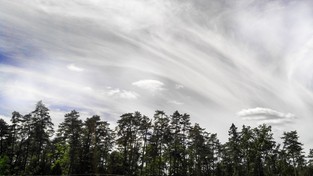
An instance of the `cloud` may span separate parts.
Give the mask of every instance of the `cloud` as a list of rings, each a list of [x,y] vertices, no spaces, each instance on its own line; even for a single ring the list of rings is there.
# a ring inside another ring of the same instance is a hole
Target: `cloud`
[[[312,43],[313,15],[312,1],[274,1],[242,0],[238,3],[233,1],[203,0],[177,1],[160,0],[156,1],[136,0],[131,1],[119,0],[84,0],[66,1],[62,0],[28,1],[11,0],[1,2],[0,11],[0,50],[2,59],[0,65],[0,109],[5,115],[15,110],[28,112],[39,99],[52,104],[80,107],[87,111],[105,114],[114,114],[111,119],[118,118],[121,113],[137,110],[152,117],[154,110],[158,108],[170,113],[178,108],[175,104],[184,103],[182,111],[190,113],[194,120],[213,132],[222,134],[229,129],[225,123],[233,122],[239,125],[248,122],[242,118],[232,118],[236,112],[246,107],[271,107],[282,112],[292,112],[298,116],[285,130],[298,129],[305,142],[310,143],[310,138],[307,131],[311,129],[313,109],[313,100]],[[288,122],[285,117],[277,118],[279,114],[270,115],[247,116],[245,118],[261,118],[255,122],[268,120],[279,123]],[[150,93],[159,95],[157,96],[145,96]],[[227,134],[220,138],[227,139]],[[153,78],[148,81],[142,78]]]
[[[242,117],[243,120],[248,120],[257,121],[260,123],[274,124],[278,125],[287,123],[291,123],[292,121],[296,119],[296,117],[294,114],[290,113],[286,113],[278,112],[278,111],[266,108],[262,108],[258,107],[257,108],[249,109],[244,109],[237,113],[237,116]]]
[[[136,93],[136,92],[124,90],[116,89],[111,89],[106,93],[110,96],[119,98],[124,99],[137,99],[139,96],[140,95]]]
[[[176,105],[183,105],[185,103],[181,102],[174,100],[169,100],[168,103]]]
[[[176,84],[175,87],[175,89],[183,89],[184,87],[184,86],[180,84]]]
[[[143,89],[153,92],[160,91],[164,90],[164,83],[160,81],[156,80],[138,80],[140,81],[133,82],[132,85],[136,86],[142,89]]]
[[[67,66],[68,69],[72,71],[79,72],[85,71],[84,70],[84,69],[77,66],[73,64],[71,64]]]

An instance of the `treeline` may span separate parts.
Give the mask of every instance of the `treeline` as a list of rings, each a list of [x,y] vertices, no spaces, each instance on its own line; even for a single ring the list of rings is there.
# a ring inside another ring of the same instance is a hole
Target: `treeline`
[[[161,176],[165,175],[174,176],[242,176],[283,175],[288,176],[313,175],[313,150],[311,149],[308,156],[304,155],[302,144],[298,140],[299,136],[296,131],[285,132],[282,137],[283,144],[278,144],[273,138],[271,126],[261,125],[255,128],[244,126],[239,130],[233,123],[229,130],[229,140],[222,145],[216,135],[208,132],[198,124],[191,125],[189,115],[176,112],[169,116],[162,111],[156,111],[152,119],[138,112],[123,114],[118,121],[115,129],[110,128],[109,123],[102,120],[96,115],[82,121],[78,112],[74,110],[66,114],[63,122],[59,125],[58,130],[54,132],[54,127],[47,107],[40,101],[33,112],[23,115],[13,111],[10,125],[0,118],[0,175],[118,175]]]

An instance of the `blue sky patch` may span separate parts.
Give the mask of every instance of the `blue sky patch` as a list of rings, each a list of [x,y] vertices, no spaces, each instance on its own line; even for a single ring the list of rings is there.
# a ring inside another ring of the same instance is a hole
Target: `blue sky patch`
[[[58,110],[66,112],[72,112],[70,111],[75,110],[79,112],[84,110],[81,108],[69,106],[55,105],[50,105],[49,108],[50,109]]]
[[[5,53],[0,50],[0,63],[6,63],[10,60]]]
[[[21,64],[15,59],[14,54],[13,54],[6,52],[5,52],[0,49],[0,64],[12,65],[17,66]]]

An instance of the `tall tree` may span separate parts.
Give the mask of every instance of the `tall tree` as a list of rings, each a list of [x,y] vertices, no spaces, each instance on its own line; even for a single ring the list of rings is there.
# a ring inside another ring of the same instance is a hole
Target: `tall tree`
[[[97,131],[98,122],[100,121],[100,117],[96,115],[89,118],[87,118],[84,123],[82,137],[82,151],[81,162],[80,166],[82,171],[83,171],[83,174],[88,174],[92,173],[94,174],[98,174],[98,170],[97,163],[99,159],[98,148],[96,147]]]
[[[10,173],[9,170],[9,158],[7,154],[8,149],[9,145],[8,141],[10,132],[9,129],[9,125],[2,119],[0,119],[0,175],[7,175]]]
[[[308,165],[313,167],[313,149],[310,149],[309,152],[308,157],[307,155],[308,161]]]
[[[241,151],[243,158],[243,163],[244,175],[250,176],[248,175],[253,175],[253,165],[255,157],[254,147],[254,133],[251,127],[243,125],[241,132],[241,140],[240,145]]]
[[[181,124],[182,126],[182,134],[181,132],[182,138],[182,165],[181,163],[182,169],[182,173],[183,175],[187,175],[188,171],[188,147],[188,136],[191,128],[190,115],[185,113],[182,116]]]
[[[31,160],[30,167],[32,167],[32,170],[29,169],[30,173],[35,174],[42,174],[47,172],[47,168],[51,167],[45,164],[51,164],[47,162],[47,150],[50,144],[50,138],[54,133],[53,125],[51,118],[49,114],[49,109],[41,102],[43,101],[39,101],[36,105],[35,109],[31,114],[32,131],[31,136],[32,140],[31,153]]]
[[[205,144],[204,129],[199,126],[199,124],[196,124],[192,127],[191,127],[188,138],[189,138],[189,147],[188,151],[189,159],[188,173],[191,175],[198,176],[200,176],[204,174],[202,163],[204,163],[201,161],[205,160],[202,158],[205,157],[204,152]]]
[[[241,158],[240,143],[241,139],[240,138],[240,134],[237,130],[237,128],[233,123],[230,128],[228,133],[229,135],[229,139],[227,143],[226,144],[226,148],[229,156],[231,160],[231,171],[233,176],[237,176],[242,175],[241,168]]]
[[[310,149],[309,152],[308,157],[307,155],[308,163],[307,168],[308,166],[307,171],[307,175],[313,175],[313,149]]]
[[[95,145],[97,153],[97,157],[99,168],[99,173],[109,173],[109,161],[111,152],[113,149],[114,145],[115,133],[109,126],[110,125],[108,122],[104,121],[101,121],[97,123],[96,134],[96,145]]]
[[[123,174],[132,175],[138,175],[138,161],[140,156],[139,151],[140,149],[139,134],[140,123],[142,116],[139,112],[135,112],[133,115],[133,113],[129,113],[123,114],[119,120],[118,119],[117,134],[118,137],[117,142],[121,149],[123,153],[123,165],[125,169],[125,173]]]
[[[181,124],[182,120],[182,115],[177,111],[175,111],[171,117],[170,127],[171,131],[171,135],[172,139],[170,144],[168,153],[169,155],[169,175],[171,175],[175,176],[180,174],[182,168],[181,168],[179,164],[182,163],[182,137],[181,132],[182,128]]]
[[[22,125],[21,126],[23,116],[18,112],[14,111],[12,114],[11,120],[10,131],[9,143],[8,154],[9,159],[10,157],[11,172],[13,172],[16,167],[19,171],[22,170],[24,171],[25,170],[20,168],[20,165],[16,164],[20,161],[19,160],[21,152],[19,152],[19,145],[22,138],[21,138],[24,133],[22,131],[23,128]]]
[[[144,171],[144,166],[146,165],[146,161],[147,145],[148,141],[150,138],[152,133],[151,130],[152,125],[151,121],[147,116],[143,116],[140,121],[140,125],[139,130],[140,140],[141,140],[143,144],[142,143],[141,160],[140,171],[140,175],[146,175],[146,173]]]
[[[154,115],[153,124],[152,128],[153,128],[152,136],[151,136],[148,147],[148,151],[147,152],[149,156],[147,158],[149,162],[147,164],[147,169],[149,172],[148,171],[147,175],[160,176],[165,175],[166,170],[166,161],[165,152],[168,148],[170,140],[171,141],[169,125],[170,120],[168,116],[162,111],[157,110]]]
[[[2,119],[0,119],[0,156],[4,155],[5,154],[8,147],[8,140],[7,142],[10,133],[9,132],[9,125]]]
[[[67,169],[67,172],[63,174],[77,174],[81,172],[80,166],[81,156],[82,140],[81,142],[82,128],[83,123],[82,122],[79,118],[80,116],[78,112],[74,110],[70,111],[72,112],[66,114],[65,117],[64,122],[60,123],[57,135],[57,138],[59,138],[62,145],[67,146],[67,144],[69,148],[65,147],[63,152],[64,154],[63,156],[67,158],[66,156],[67,150],[68,148],[68,153],[69,157],[67,162],[63,162],[66,164],[68,163],[68,166],[61,166],[65,169]]]
[[[284,140],[283,143],[283,150],[285,151],[287,162],[293,166],[294,175],[297,176],[299,172],[302,168],[304,164],[304,158],[302,145],[304,145],[298,141],[299,137],[297,133],[297,131],[291,131],[289,132],[284,132],[282,139]]]
[[[17,155],[15,162],[16,167],[20,168],[19,170],[21,171],[20,174],[24,174],[27,173],[28,165],[30,162],[32,151],[33,131],[32,115],[31,114],[27,114],[23,116],[22,116],[19,122],[21,124],[16,127],[20,126],[22,128],[17,128],[18,130],[18,135],[20,139],[20,140],[17,144],[18,147],[16,153],[16,157]]]
[[[216,132],[215,134],[210,134],[208,137],[208,138],[206,146],[207,156],[206,161],[207,159],[207,169],[206,169],[208,174],[212,175],[216,175],[217,173],[217,169],[218,163],[217,163],[219,158],[218,158],[220,154],[219,155],[220,149],[220,142],[217,137],[217,136]]]
[[[262,176],[263,175],[267,174],[271,174],[273,170],[274,163],[270,160],[272,155],[275,153],[273,153],[275,146],[275,142],[273,139],[273,135],[271,131],[271,127],[264,124],[258,127],[253,129],[254,135],[253,148],[255,160],[254,161],[254,175]]]
[[[84,123],[83,134],[82,140],[83,144],[82,149],[81,168],[84,174],[97,174],[101,173],[102,174],[107,173],[108,169],[107,166],[109,158],[109,152],[112,150],[113,146],[114,135],[113,131],[109,127],[109,123],[105,121],[100,121],[100,116],[95,115],[90,118],[87,118]]]

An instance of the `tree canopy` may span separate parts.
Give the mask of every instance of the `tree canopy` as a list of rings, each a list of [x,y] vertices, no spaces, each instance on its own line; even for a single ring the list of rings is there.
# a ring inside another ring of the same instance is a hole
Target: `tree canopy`
[[[115,128],[110,127],[109,123],[99,116],[95,115],[82,120],[78,111],[72,110],[64,115],[64,120],[59,124],[56,133],[48,109],[40,100],[31,113],[23,115],[15,111],[13,111],[10,124],[0,118],[0,175],[100,175],[159,176],[202,176],[206,175],[215,176],[224,176],[228,175],[237,176],[272,176],[277,175],[288,176],[313,175],[313,148],[306,157],[303,151],[303,146],[296,131],[284,132],[281,138],[284,141],[280,144],[274,140],[271,126],[264,124],[257,127],[244,126],[240,128],[232,123],[228,131],[229,137],[227,142],[221,143],[216,134],[209,132],[198,124],[191,124],[189,115],[175,111],[172,115],[168,115],[164,112],[157,110],[152,119],[138,112],[122,114],[118,120]]]

